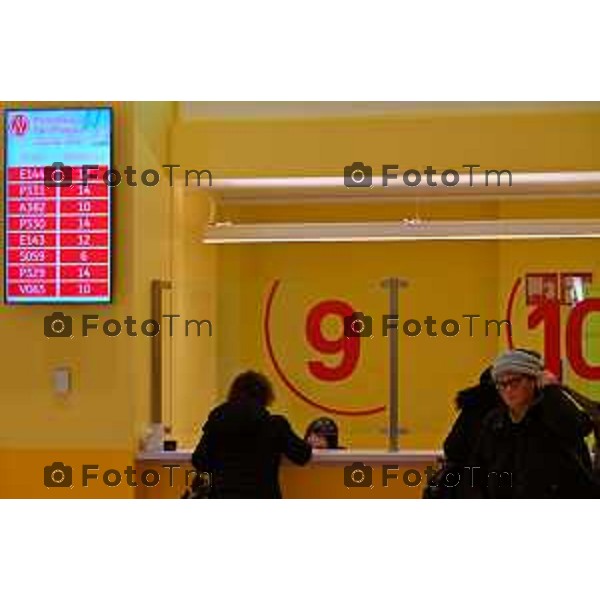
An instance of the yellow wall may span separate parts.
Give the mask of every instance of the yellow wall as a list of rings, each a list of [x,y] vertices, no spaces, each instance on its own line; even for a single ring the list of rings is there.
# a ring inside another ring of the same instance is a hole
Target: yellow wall
[[[164,410],[165,420],[172,423],[174,436],[182,447],[192,447],[197,441],[200,427],[218,396],[216,388],[217,365],[224,357],[218,352],[221,334],[217,312],[217,251],[215,247],[200,244],[201,234],[208,219],[208,203],[201,193],[192,199],[176,193],[172,199],[174,206],[172,259],[170,268],[173,290],[166,295],[167,307],[171,314],[180,314],[180,318],[174,321],[174,335],[165,339],[165,393]],[[210,337],[208,325],[202,325],[198,337],[196,326],[191,324],[186,334],[185,320],[210,321],[214,329]]]
[[[170,132],[177,113],[174,102],[135,102],[128,105],[132,126],[133,151],[129,164],[133,164],[138,174],[138,186],[130,189],[130,200],[134,214],[132,220],[121,224],[123,233],[133,253],[133,275],[132,298],[134,315],[139,315],[139,322],[151,317],[151,280],[169,280],[171,272],[172,238],[172,189],[168,185],[168,171],[159,167],[170,162]],[[131,366],[130,375],[133,387],[131,399],[134,404],[135,415],[131,417],[136,441],[142,436],[150,418],[150,338],[138,335],[131,347],[128,362]],[[162,176],[161,182],[153,187],[143,186],[139,181],[139,174],[146,169],[156,169]]]
[[[428,165],[441,168],[456,168],[466,163],[481,164],[483,168],[504,168],[545,171],[572,169],[577,170],[597,169],[600,162],[600,110],[593,112],[587,108],[578,112],[553,112],[548,109],[538,113],[478,114],[465,110],[464,114],[406,114],[398,117],[319,119],[303,120],[276,120],[178,121],[173,133],[173,160],[187,168],[210,168],[220,176],[300,175],[341,174],[343,166],[358,160],[373,165],[388,163],[398,164],[406,168],[424,168]]]

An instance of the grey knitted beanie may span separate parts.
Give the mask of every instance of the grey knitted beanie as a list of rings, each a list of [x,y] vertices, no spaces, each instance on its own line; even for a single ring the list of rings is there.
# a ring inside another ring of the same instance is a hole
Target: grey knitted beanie
[[[492,366],[492,376],[495,382],[502,375],[506,373],[512,373],[521,374],[533,377],[537,377],[543,372],[543,364],[540,358],[531,353],[520,350],[510,350],[503,353],[497,357]]]

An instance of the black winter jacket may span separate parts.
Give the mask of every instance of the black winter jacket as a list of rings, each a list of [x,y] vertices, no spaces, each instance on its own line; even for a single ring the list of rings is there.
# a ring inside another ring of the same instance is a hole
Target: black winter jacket
[[[456,402],[459,413],[443,445],[445,459],[448,464],[460,469],[468,465],[481,432],[481,428],[484,420],[491,410],[502,405],[502,402],[491,379],[487,377],[489,369],[481,375],[480,384],[460,391],[457,395]]]
[[[278,478],[280,459],[283,454],[293,462],[302,465],[308,462],[311,456],[311,447],[294,433],[285,417],[271,414],[264,408],[245,401],[228,401],[214,408],[203,428],[203,434],[192,456],[192,462],[197,472],[210,472],[211,486],[208,496],[214,498],[281,498],[281,493]]]
[[[566,398],[557,384],[543,387],[536,402],[527,412],[522,421],[515,423],[511,420],[507,409],[504,405],[494,409],[484,419],[479,438],[470,461],[472,472],[471,482],[475,496],[498,498],[586,498],[598,497],[599,490],[592,475],[590,455],[584,439],[591,432],[591,423],[588,417]]]

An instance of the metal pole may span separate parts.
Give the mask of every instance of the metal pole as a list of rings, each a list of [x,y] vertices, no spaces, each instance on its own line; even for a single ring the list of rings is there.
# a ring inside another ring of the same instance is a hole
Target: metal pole
[[[162,423],[163,402],[162,391],[162,370],[163,366],[162,347],[162,334],[160,333],[151,338],[151,422],[157,424]],[[172,288],[172,283],[168,281],[158,280],[151,281],[151,318],[160,324],[162,323],[162,290]]]
[[[396,326],[389,329],[389,416],[388,439],[388,451],[393,452],[397,451],[399,447],[398,439],[399,433],[399,351],[398,325],[399,321],[399,291],[400,287],[406,287],[407,282],[396,277],[390,277],[383,281],[383,287],[389,289],[389,312],[390,318],[396,320]]]

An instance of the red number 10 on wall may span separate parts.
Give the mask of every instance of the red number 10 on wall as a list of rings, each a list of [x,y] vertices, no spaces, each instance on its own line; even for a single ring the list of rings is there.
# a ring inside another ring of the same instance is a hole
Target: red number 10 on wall
[[[593,313],[600,312],[600,298],[588,298],[574,305],[569,314],[566,325],[566,355],[573,370],[580,377],[589,380],[600,380],[600,365],[593,365],[588,362],[584,355],[583,335],[586,317]],[[528,315],[528,329],[533,329],[543,323],[544,333],[544,353],[546,368],[555,374],[559,374],[561,370],[560,360],[561,356],[561,322],[560,305],[558,301],[547,301],[539,305]]]

